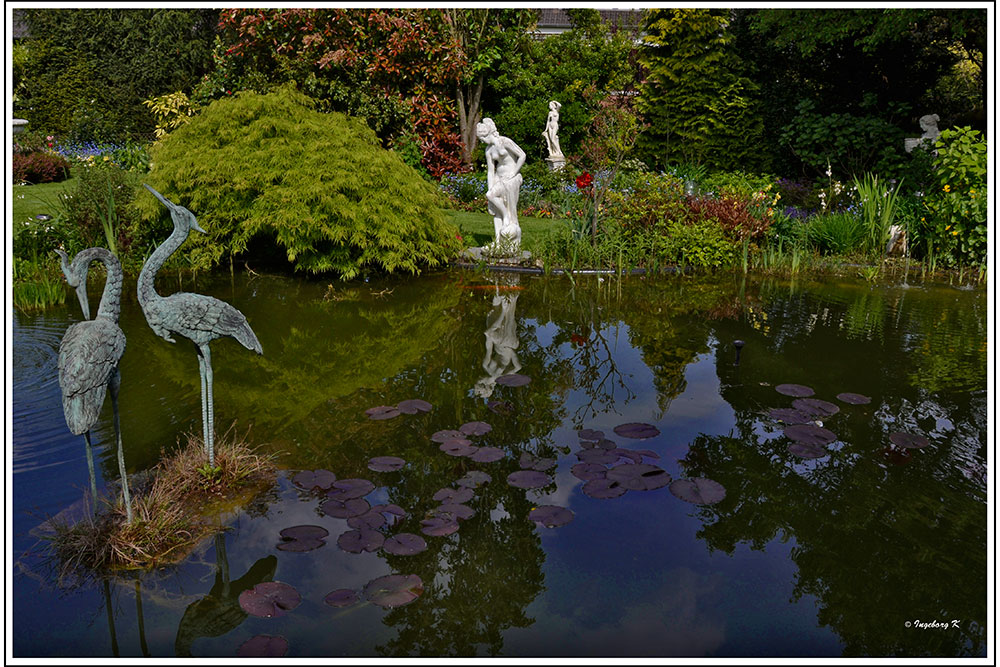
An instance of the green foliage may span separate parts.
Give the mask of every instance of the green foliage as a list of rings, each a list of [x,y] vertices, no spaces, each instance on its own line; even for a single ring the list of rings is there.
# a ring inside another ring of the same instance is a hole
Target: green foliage
[[[721,169],[732,169],[738,166],[761,166],[761,120],[755,109],[755,85],[747,78],[740,75],[738,58],[730,47],[731,37],[728,30],[728,10],[712,9],[651,9],[646,16],[644,46],[639,59],[648,70],[636,105],[650,127],[644,136],[643,154],[648,162],[659,167],[666,161],[682,161],[707,164]]]
[[[934,192],[928,194],[925,200],[926,213],[918,232],[941,262],[950,265],[980,265],[985,263],[987,248],[987,144],[980,133],[967,127],[942,131],[936,145],[938,154],[934,164],[938,182]]]
[[[23,311],[37,310],[64,303],[66,299],[66,287],[59,268],[58,260],[52,252],[50,257],[34,253],[27,256],[14,255],[12,263],[12,299],[14,307]]]
[[[766,174],[754,174],[739,170],[734,171],[714,171],[708,172],[703,176],[696,179],[701,191],[715,193],[715,194],[749,199],[762,192],[770,192],[774,187],[775,181],[774,177]]]
[[[141,263],[142,258],[130,257],[136,226],[134,215],[130,208],[139,182],[139,175],[119,168],[108,160],[89,167],[78,167],[79,181],[75,190],[60,196],[60,206],[63,216],[84,247],[99,245],[107,247],[125,264],[134,267]]]
[[[824,254],[847,255],[860,249],[865,243],[867,236],[867,231],[865,225],[857,215],[847,212],[832,212],[812,217],[807,227],[809,240]]]
[[[705,219],[688,224],[675,220],[665,220],[653,226],[651,243],[653,254],[661,261],[699,268],[719,268],[731,266],[735,263],[739,252],[739,246],[727,237],[726,232],[718,222],[710,219]]]
[[[898,184],[894,189],[891,184],[880,183],[878,177],[873,174],[866,174],[861,178],[855,178],[854,186],[858,196],[865,233],[865,248],[869,256],[881,257],[886,251],[886,245],[890,238],[890,229],[894,220],[899,189]]]
[[[153,148],[153,167],[148,180],[152,187],[194,212],[207,235],[193,235],[179,252],[196,268],[211,268],[226,256],[244,252],[254,237],[273,238],[297,269],[312,272],[334,271],[347,280],[367,269],[416,273],[421,267],[442,265],[457,247],[456,230],[443,219],[440,195],[396,154],[381,148],[375,134],[361,121],[340,114],[315,112],[308,98],[287,86],[265,96],[247,91],[213,103]],[[152,195],[137,198],[136,205],[144,240],[163,241],[165,209]]]
[[[160,139],[170,131],[186,123],[198,111],[198,106],[192,103],[188,96],[182,91],[173,92],[143,101],[155,118],[156,126],[154,133],[155,139]]]
[[[30,56],[24,72],[25,92],[21,103],[27,119],[37,127],[78,140],[118,140],[128,136],[145,135],[153,130],[151,119],[141,102],[166,90],[190,90],[211,65],[210,50],[213,42],[216,11],[207,9],[66,9],[25,9],[31,37],[27,41]]]

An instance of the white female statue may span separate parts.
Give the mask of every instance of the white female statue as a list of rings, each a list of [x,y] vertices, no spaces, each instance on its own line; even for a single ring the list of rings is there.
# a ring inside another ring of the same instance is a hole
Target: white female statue
[[[488,210],[494,217],[495,239],[491,245],[494,249],[515,250],[519,248],[521,236],[517,210],[519,195],[519,189],[523,179],[519,172],[526,159],[526,154],[515,142],[508,138],[500,135],[493,120],[485,117],[476,127],[477,137],[486,144],[487,182],[487,192]]]
[[[561,104],[554,100],[549,102],[549,111],[545,127],[542,133],[546,141],[550,161],[563,160],[564,158],[560,147],[558,135],[559,123],[559,111]]]

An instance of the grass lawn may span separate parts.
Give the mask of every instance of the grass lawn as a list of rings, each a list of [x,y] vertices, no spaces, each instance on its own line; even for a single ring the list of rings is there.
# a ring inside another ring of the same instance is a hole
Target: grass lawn
[[[493,219],[491,215],[483,213],[449,210],[444,210],[445,214],[449,217],[450,222],[458,227],[465,243],[469,246],[480,246],[492,242],[494,237]],[[523,216],[519,216],[519,221],[522,232],[522,243],[529,245],[539,240],[557,227],[566,224],[562,219],[547,219]]]
[[[62,193],[68,192],[76,188],[79,179],[71,173],[71,177],[67,180],[55,183],[46,183],[34,185],[13,185],[12,219],[15,223],[30,219],[39,214],[45,213],[55,217],[58,203],[57,196]]]

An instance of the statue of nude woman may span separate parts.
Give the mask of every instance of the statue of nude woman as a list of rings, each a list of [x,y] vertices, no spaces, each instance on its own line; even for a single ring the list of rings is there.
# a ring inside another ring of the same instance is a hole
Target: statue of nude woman
[[[496,249],[516,250],[520,247],[521,231],[518,220],[518,207],[519,191],[523,178],[519,172],[526,159],[526,153],[511,139],[500,135],[493,120],[485,117],[477,126],[476,131],[477,137],[486,144],[487,182],[487,190],[486,195],[489,211],[494,217],[495,238],[491,246]]]

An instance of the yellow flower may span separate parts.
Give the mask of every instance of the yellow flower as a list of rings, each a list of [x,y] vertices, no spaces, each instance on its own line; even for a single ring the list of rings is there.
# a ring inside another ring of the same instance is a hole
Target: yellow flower
[[[951,225],[949,225],[945,227],[945,231],[947,231],[951,229]]]
[[[953,237],[958,235],[958,230],[956,230],[952,232]]]
[[[971,193],[969,194],[973,194],[977,191],[973,188],[970,188],[969,192]]]
[[[948,192],[950,192],[950,186],[949,184],[945,184],[943,187],[943,191],[947,193]]]
[[[104,161],[108,161],[109,160],[109,156],[106,155],[102,157]]]
[[[921,222],[924,222],[925,221],[925,217],[921,217]]]

